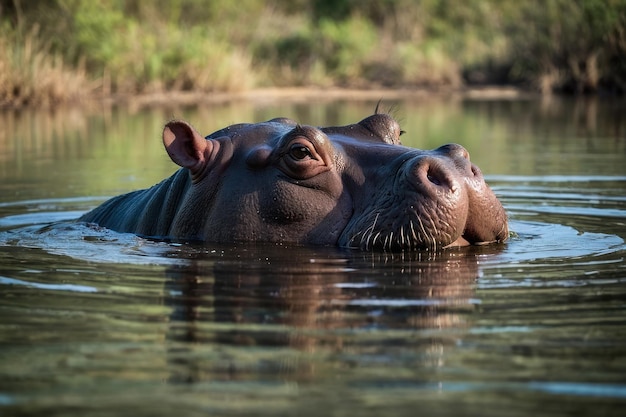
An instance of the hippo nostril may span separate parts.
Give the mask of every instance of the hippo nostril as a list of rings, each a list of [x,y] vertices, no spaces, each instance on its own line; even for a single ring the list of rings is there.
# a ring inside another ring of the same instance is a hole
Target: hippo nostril
[[[482,179],[482,173],[480,169],[475,165],[473,164],[469,164],[471,165],[470,168],[471,173],[475,179]]]
[[[438,159],[429,157],[421,159],[414,164],[409,175],[411,176],[411,180],[418,186],[425,186],[428,188],[441,190],[442,188],[447,191],[448,190],[455,192],[458,187],[457,183],[452,176],[452,170],[444,164]]]
[[[435,185],[439,186],[442,185],[442,181],[438,178],[437,178],[436,174],[432,168],[431,170],[430,166],[427,172],[427,179],[432,183]]]

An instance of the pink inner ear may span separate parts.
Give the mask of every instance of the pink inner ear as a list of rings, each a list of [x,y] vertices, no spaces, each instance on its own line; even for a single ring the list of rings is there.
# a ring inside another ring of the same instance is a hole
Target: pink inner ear
[[[206,152],[210,146],[211,142],[203,137],[190,125],[183,121],[171,121],[165,125],[163,132],[163,143],[171,159],[180,166],[193,170],[197,170],[200,164],[204,163],[206,159]]]

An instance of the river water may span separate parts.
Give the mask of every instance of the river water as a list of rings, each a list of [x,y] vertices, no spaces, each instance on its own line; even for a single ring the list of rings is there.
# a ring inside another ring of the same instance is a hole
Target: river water
[[[430,149],[448,142],[463,143],[504,205],[510,217],[511,239],[505,245],[457,249],[434,253],[367,253],[330,248],[223,245],[186,245],[152,241],[68,222],[111,196],[154,184],[177,169],[161,147],[160,134],[164,121],[183,117],[206,135],[231,123],[260,121],[283,115],[311,125],[335,125],[355,122],[373,112],[376,101],[243,102],[197,107],[138,108],[114,107],[0,113],[0,414],[61,416],[258,415],[340,416],[421,415],[435,416],[624,415],[626,395],[626,102],[606,99],[573,100],[556,98],[515,100],[407,99],[382,102],[402,122],[404,145]]]

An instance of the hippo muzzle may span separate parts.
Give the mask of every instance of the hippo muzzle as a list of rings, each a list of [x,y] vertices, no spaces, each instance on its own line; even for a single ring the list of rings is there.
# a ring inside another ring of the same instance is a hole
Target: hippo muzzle
[[[354,125],[318,128],[299,125],[291,120],[282,118],[256,124],[240,124],[227,127],[204,138],[185,121],[171,121],[164,128],[163,140],[168,154],[182,168],[171,177],[149,189],[137,191],[113,198],[79,219],[116,230],[155,238],[215,242],[257,242],[331,245],[369,250],[401,251],[406,250],[436,250],[452,246],[501,242],[508,238],[507,216],[502,206],[483,178],[481,171],[471,163],[468,152],[461,145],[449,144],[427,152],[400,145],[401,130],[397,122],[387,114],[375,114]]]
[[[341,237],[339,245],[360,248],[365,250],[376,249],[391,250],[436,249],[446,247],[488,243],[507,240],[508,234],[506,215],[500,203],[485,183],[480,170],[470,162],[468,152],[460,145],[450,144],[431,151],[408,151],[396,165],[389,163],[387,178],[379,178],[379,186],[371,188],[362,210],[354,215]],[[482,222],[482,215],[492,216],[492,222]]]

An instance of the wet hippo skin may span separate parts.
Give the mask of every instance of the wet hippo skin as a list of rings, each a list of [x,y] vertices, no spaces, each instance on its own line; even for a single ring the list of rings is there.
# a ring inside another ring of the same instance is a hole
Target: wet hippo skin
[[[155,186],[113,198],[78,219],[122,232],[130,232],[147,237],[185,241],[228,242],[267,242],[339,246],[373,250],[435,250],[450,246],[502,242],[508,238],[507,216],[501,204],[485,182],[480,170],[471,163],[468,152],[460,145],[450,144],[428,151],[405,147],[400,144],[401,131],[397,122],[388,114],[375,114],[355,124],[346,126],[317,128],[281,118],[255,124],[235,124],[204,137],[185,121],[174,120],[166,124],[163,133],[163,143],[172,160],[183,168]]]

